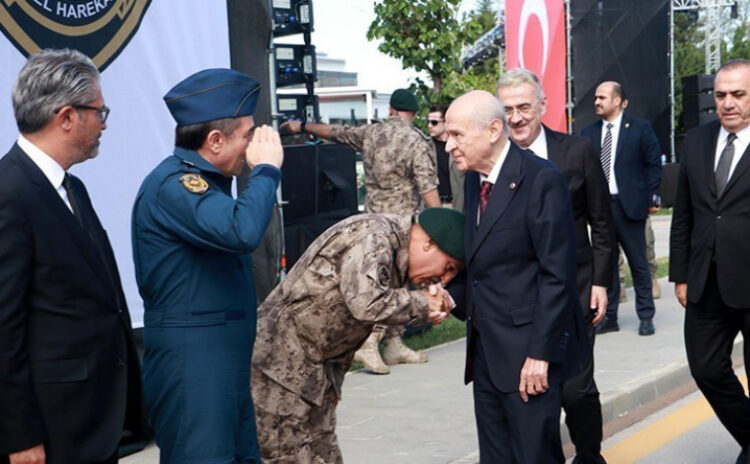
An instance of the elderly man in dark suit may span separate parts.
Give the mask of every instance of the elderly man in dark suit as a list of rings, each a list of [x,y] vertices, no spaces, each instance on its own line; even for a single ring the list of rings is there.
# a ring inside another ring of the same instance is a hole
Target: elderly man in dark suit
[[[523,68],[515,68],[503,74],[498,84],[497,95],[505,106],[511,140],[534,154],[555,164],[565,177],[571,194],[576,235],[577,249],[576,253],[578,293],[587,325],[592,357],[581,374],[565,382],[562,395],[568,429],[576,449],[575,464],[598,464],[606,462],[600,453],[602,436],[602,416],[598,390],[594,380],[593,347],[595,334],[594,327],[604,316],[607,306],[607,287],[611,285],[614,262],[613,249],[613,233],[609,194],[602,169],[594,155],[588,139],[568,135],[551,130],[542,124],[547,102],[541,83],[535,74]],[[589,225],[591,229],[591,240],[588,231]]]
[[[95,157],[109,110],[104,104],[97,69],[89,58],[74,50],[45,50],[31,57],[19,74],[13,92],[13,107],[21,136],[0,162],[0,343],[0,463],[7,455],[9,463],[115,463],[120,437],[143,437],[147,431],[142,399],[139,363],[132,337],[131,323],[112,250],[82,182],[66,172],[71,166]]]
[[[657,211],[660,204],[658,190],[661,179],[661,168],[659,143],[651,126],[647,121],[624,112],[623,104],[625,97],[621,84],[613,81],[601,83],[596,89],[595,100],[596,113],[601,119],[584,129],[580,134],[590,139],[596,156],[600,159],[609,188],[616,240],[624,251],[632,273],[636,296],[636,311],[640,321],[638,335],[651,335],[655,333],[653,321],[655,310],[652,292],[652,281],[646,253],[645,227],[648,215]],[[597,327],[597,334],[620,330],[617,320],[618,313],[620,286],[617,269],[613,273],[613,284],[609,287],[607,315]]]
[[[732,347],[738,331],[743,333],[745,362],[750,361],[750,293],[747,288],[750,278],[750,149],[750,60],[736,60],[725,63],[715,77],[714,94],[719,121],[704,125],[688,132],[681,157],[678,187],[671,228],[670,249],[670,281],[675,282],[675,293],[681,305],[686,308],[685,327],[685,341],[688,360],[693,377],[718,417],[742,448],[738,463],[750,461],[747,454],[750,443],[750,400],[734,373],[731,360]]]
[[[451,286],[451,295],[456,303],[455,314],[467,321],[467,362],[465,382],[474,381],[474,395],[481,463],[512,463],[538,464],[564,461],[560,438],[561,383],[580,370],[590,352],[576,290],[576,252],[574,222],[569,192],[564,178],[554,165],[531,154],[509,141],[504,108],[501,102],[488,92],[474,91],[454,100],[446,114],[447,146],[460,170],[468,172],[465,179],[466,243],[465,247],[466,265],[465,281]]]

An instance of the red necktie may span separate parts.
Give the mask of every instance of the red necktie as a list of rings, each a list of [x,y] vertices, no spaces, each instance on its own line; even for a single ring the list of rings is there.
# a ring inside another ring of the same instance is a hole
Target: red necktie
[[[490,181],[482,181],[479,194],[480,217],[483,215],[489,201],[493,185]]]

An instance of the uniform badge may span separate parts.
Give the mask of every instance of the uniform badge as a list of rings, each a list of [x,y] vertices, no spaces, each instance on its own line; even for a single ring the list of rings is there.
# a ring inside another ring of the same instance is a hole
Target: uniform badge
[[[189,173],[184,175],[180,177],[180,181],[187,190],[192,193],[199,194],[203,194],[208,191],[209,187],[208,183],[198,174]]]
[[[390,276],[390,272],[388,268],[384,266],[382,266],[378,271],[378,281],[381,286],[385,287],[389,286],[390,280],[391,280]]]

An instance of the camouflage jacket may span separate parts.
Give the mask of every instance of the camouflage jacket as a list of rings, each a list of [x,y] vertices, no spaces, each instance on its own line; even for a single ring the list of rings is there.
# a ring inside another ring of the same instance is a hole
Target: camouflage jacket
[[[408,250],[411,216],[361,214],[351,217],[331,227],[314,241],[284,279],[258,309],[258,329],[252,364],[255,372],[260,371],[289,390],[320,406],[325,393],[333,386],[338,394],[355,352],[376,323],[396,325],[427,321],[428,301],[421,292],[407,290]]]
[[[436,188],[438,184],[435,157],[435,149],[430,139],[410,123],[396,116],[392,116],[384,122],[354,127],[337,125],[331,126],[331,140],[344,144],[362,153],[366,180],[366,188],[365,211],[370,213],[403,214],[411,215],[420,208],[420,195]]]

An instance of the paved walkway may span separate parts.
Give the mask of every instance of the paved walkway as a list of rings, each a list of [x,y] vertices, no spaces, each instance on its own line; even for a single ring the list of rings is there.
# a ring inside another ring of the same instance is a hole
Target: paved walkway
[[[477,462],[477,447],[471,387],[463,385],[465,340],[455,342],[429,350],[430,362],[422,365],[394,367],[390,375],[378,376],[362,373],[354,373],[347,376],[343,391],[344,398],[338,409],[338,434],[345,462],[356,464],[449,464],[473,464]],[[621,304],[619,315],[620,332],[606,334],[597,338],[595,350],[596,368],[595,377],[602,395],[603,412],[605,423],[622,415],[674,388],[690,381],[685,358],[682,330],[683,311],[673,296],[673,287],[664,278],[660,280],[663,297],[656,301],[657,311],[655,318],[656,335],[648,337],[637,336],[638,322],[634,307],[634,295],[631,288],[628,293],[628,302]],[[665,256],[668,249],[669,217],[654,217],[657,256]],[[139,454],[122,460],[126,464],[157,463],[156,450],[152,447]]]

